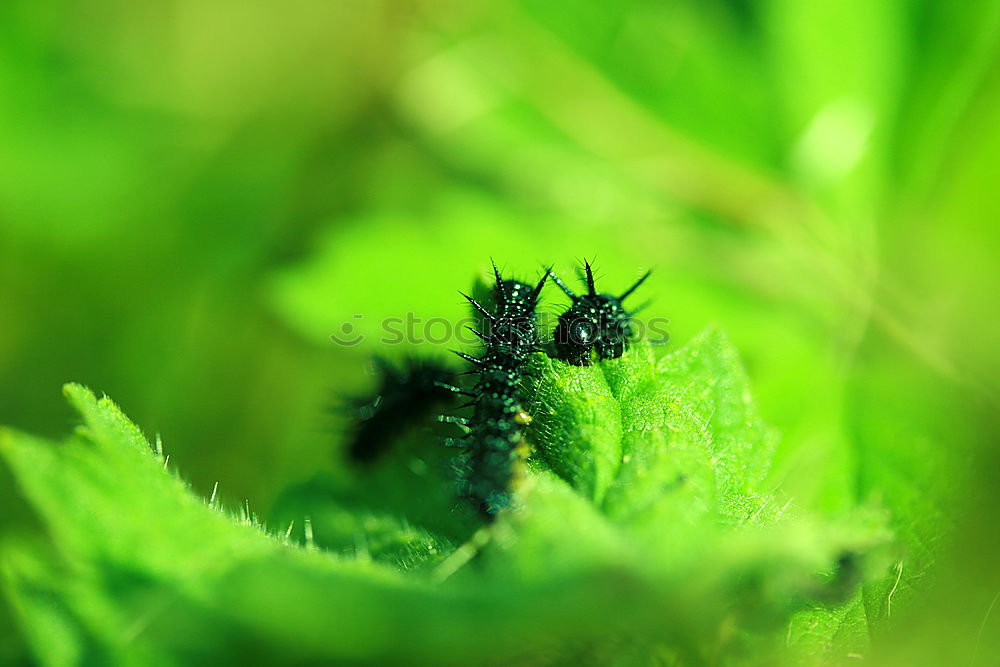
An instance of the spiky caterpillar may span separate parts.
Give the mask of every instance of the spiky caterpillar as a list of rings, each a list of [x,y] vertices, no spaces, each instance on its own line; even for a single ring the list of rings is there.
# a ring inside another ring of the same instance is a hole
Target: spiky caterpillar
[[[645,274],[620,296],[596,292],[592,266],[585,260],[587,294],[576,295],[554,273],[551,278],[572,300],[571,306],[560,316],[553,335],[556,353],[559,358],[573,365],[590,366],[594,351],[601,360],[621,357],[634,333],[630,320],[636,311],[628,312],[622,302],[635,291],[649,276],[651,272]]]
[[[384,454],[401,435],[411,428],[454,404],[454,395],[449,389],[455,379],[457,373],[440,361],[411,357],[398,365],[377,356],[373,362],[380,380],[373,396],[350,400],[352,411],[356,416],[357,422],[346,449],[347,458],[356,464],[369,464]]]
[[[462,449],[458,463],[461,494],[473,503],[483,518],[490,521],[503,509],[511,505],[513,489],[529,451],[524,438],[524,428],[530,421],[520,389],[524,368],[530,354],[538,348],[535,312],[540,292],[549,274],[547,270],[535,287],[516,280],[505,280],[494,263],[495,284],[493,289],[495,309],[492,313],[470,296],[464,295],[483,316],[488,325],[486,334],[472,329],[484,342],[484,350],[479,357],[456,352],[474,366],[470,373],[478,376],[473,390],[468,392],[454,388],[458,392],[468,395],[472,399],[465,405],[473,408],[472,418],[445,418],[467,429],[467,435],[458,443]]]

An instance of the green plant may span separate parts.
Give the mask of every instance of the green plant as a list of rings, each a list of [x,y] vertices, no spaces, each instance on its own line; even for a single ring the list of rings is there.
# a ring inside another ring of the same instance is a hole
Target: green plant
[[[893,548],[883,510],[862,506],[836,517],[811,516],[782,494],[770,471],[775,436],[758,415],[737,355],[722,333],[709,329],[683,348],[657,359],[649,344],[639,344],[621,358],[583,369],[536,355],[534,456],[519,495],[520,506],[486,529],[453,508],[446,460],[437,443],[424,437],[408,440],[373,472],[335,479],[320,478],[287,493],[279,510],[294,523],[267,529],[245,508],[235,516],[197,497],[172,470],[158,440],[152,445],[113,403],[73,384],[65,392],[84,423],[62,443],[4,430],[0,444],[4,473],[17,482],[24,517],[44,530],[22,531],[5,521],[2,583],[36,656],[44,663],[182,664],[240,659],[292,663],[323,659],[353,664],[523,664],[660,660],[670,665],[839,658],[866,650],[867,626],[879,620],[864,610],[886,577]]]

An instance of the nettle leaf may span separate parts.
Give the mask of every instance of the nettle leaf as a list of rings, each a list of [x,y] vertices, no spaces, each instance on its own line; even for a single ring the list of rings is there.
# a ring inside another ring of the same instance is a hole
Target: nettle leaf
[[[530,375],[542,381],[533,384],[529,392],[534,397],[532,408],[535,425],[531,432],[531,438],[539,456],[549,468],[573,486],[579,493],[598,505],[604,497],[621,464],[622,427],[619,407],[600,369],[596,366],[576,367],[552,360],[540,352],[533,357]]]
[[[709,330],[679,352],[657,361],[648,342],[638,344],[624,357],[586,368],[574,368],[538,354],[534,373],[543,379],[532,387],[536,422],[531,435],[544,462],[616,520],[630,522],[652,515],[656,522],[671,523],[657,513],[681,510],[691,519],[709,512],[737,524],[770,520],[777,511],[763,486],[775,445],[774,434],[763,424],[751,400],[748,383],[735,352],[721,332]]]
[[[524,664],[654,658],[673,664],[701,664],[732,660],[837,659],[865,650],[868,634],[860,590],[862,583],[884,581],[889,541],[883,514],[870,509],[834,519],[802,516],[768,476],[774,436],[757,415],[737,356],[723,334],[709,330],[685,347],[658,359],[653,347],[639,342],[623,358],[580,369],[537,355],[532,364],[534,454],[518,494],[519,505],[485,529],[453,496],[447,458],[434,433],[414,435],[370,471],[316,478],[286,494],[275,535],[245,511],[236,517],[198,498],[168,467],[164,458],[114,404],[72,384],[65,393],[84,419],[82,427],[60,444],[5,430],[0,437],[0,472],[13,481],[15,501],[2,508],[2,589],[41,663],[183,664],[248,659],[261,663],[332,661],[356,664]]]
[[[617,530],[615,558],[627,553],[632,561],[664,571],[674,567],[690,581],[697,581],[710,563],[721,562],[719,574],[751,571],[762,591],[773,585],[787,593],[786,583],[798,578],[804,581],[839,561],[853,560],[889,539],[880,513],[862,512],[836,525],[799,516],[767,481],[776,435],[762,422],[751,399],[748,381],[733,347],[721,332],[709,329],[684,348],[657,361],[649,343],[639,343],[624,357],[587,368],[570,367],[539,355],[534,368],[540,379],[531,386],[534,421],[531,433],[541,467],[549,469],[594,505],[587,520],[551,489],[552,482],[541,472],[525,492],[524,511],[507,516],[521,544],[528,529],[567,533],[576,545]],[[586,524],[570,526],[568,520],[554,522],[553,517],[569,517]],[[796,564],[798,571],[776,565],[781,560]],[[799,590],[806,598],[815,591]],[[775,563],[760,559],[766,553]],[[761,602],[781,604],[778,598]],[[591,456],[582,455],[575,442]]]

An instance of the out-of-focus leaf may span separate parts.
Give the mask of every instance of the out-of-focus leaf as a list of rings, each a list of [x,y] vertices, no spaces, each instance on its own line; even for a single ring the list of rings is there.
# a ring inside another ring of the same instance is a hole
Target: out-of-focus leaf
[[[472,193],[457,192],[431,214],[384,213],[339,225],[319,241],[316,251],[307,263],[278,274],[270,286],[271,301],[283,318],[311,341],[343,345],[349,350],[395,355],[421,350],[456,348],[478,345],[478,339],[462,327],[475,323],[459,291],[469,291],[476,277],[489,267],[490,257],[494,257],[507,275],[528,281],[538,280],[544,266],[553,260],[539,249],[563,246],[569,255],[575,247],[583,248],[598,232],[579,228],[580,236],[570,247],[563,243],[573,226],[572,221],[545,218],[521,219],[516,213]]]

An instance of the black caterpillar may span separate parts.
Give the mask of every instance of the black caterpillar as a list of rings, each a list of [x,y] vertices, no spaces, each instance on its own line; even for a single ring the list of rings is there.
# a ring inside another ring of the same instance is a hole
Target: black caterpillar
[[[457,374],[441,362],[427,359],[409,358],[398,366],[382,358],[376,357],[374,361],[380,381],[373,398],[356,399],[350,402],[358,421],[346,451],[348,459],[357,464],[369,464],[384,454],[399,437],[412,427],[431,418],[436,414],[454,404],[454,394],[449,390]]]
[[[530,421],[520,390],[524,367],[531,352],[538,349],[535,312],[540,292],[549,274],[548,269],[535,287],[516,280],[504,280],[494,262],[495,284],[493,290],[496,311],[492,313],[470,296],[463,294],[488,323],[488,333],[471,330],[483,340],[485,349],[479,358],[460,352],[455,352],[475,367],[470,373],[478,376],[473,392],[467,392],[453,386],[450,390],[470,396],[471,400],[465,405],[474,408],[473,418],[445,417],[441,418],[467,430],[466,436],[456,443],[463,450],[458,459],[460,493],[474,504],[482,517],[490,521],[503,509],[512,505],[512,490],[528,452],[523,430]]]
[[[572,300],[571,306],[560,316],[554,332],[554,343],[557,356],[568,363],[579,366],[590,366],[594,351],[601,360],[622,357],[634,332],[630,321],[636,311],[630,312],[624,308],[623,301],[635,291],[649,276],[651,271],[645,274],[619,297],[596,292],[591,264],[585,260],[587,294],[576,295],[554,273],[551,278]]]
[[[471,501],[483,518],[491,522],[500,511],[513,505],[514,488],[529,452],[523,433],[530,420],[520,388],[529,354],[539,349],[535,313],[540,292],[549,275],[572,300],[571,306],[561,315],[554,333],[555,356],[577,366],[591,365],[594,354],[601,360],[618,358],[625,352],[634,333],[631,318],[637,311],[627,311],[622,303],[650,276],[648,272],[620,296],[597,293],[591,263],[585,262],[587,294],[576,295],[548,268],[535,287],[516,280],[505,280],[494,263],[493,295],[496,309],[492,313],[472,297],[464,295],[487,322],[487,334],[469,328],[484,341],[485,349],[480,357],[455,352],[475,367],[466,373],[478,376],[473,390],[467,391],[455,386],[456,374],[438,361],[408,359],[401,368],[376,358],[381,380],[375,398],[354,402],[360,421],[347,450],[350,460],[367,464],[382,455],[402,433],[454,401],[456,393],[471,398],[464,406],[475,409],[471,418],[441,416],[440,420],[455,424],[467,431],[465,437],[448,443],[463,449],[456,461],[460,495]]]

